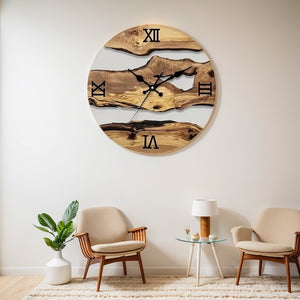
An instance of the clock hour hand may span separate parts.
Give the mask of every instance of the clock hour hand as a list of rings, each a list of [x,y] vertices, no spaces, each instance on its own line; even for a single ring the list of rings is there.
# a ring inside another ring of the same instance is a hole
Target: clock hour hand
[[[139,75],[133,72],[132,70],[128,69],[133,75],[135,75],[136,78],[138,82],[142,82],[146,84],[148,87],[148,89],[143,91],[143,94],[145,94],[149,91],[151,90],[156,92],[160,96],[162,96],[162,93],[158,92],[154,87],[154,85],[151,85],[147,83],[144,79],[142,75]],[[157,75],[153,77],[157,77],[160,75]]]
[[[146,97],[144,99],[139,106],[137,110],[133,116],[130,120],[130,122],[131,122],[139,111],[141,107],[142,107],[144,103],[147,99],[151,93],[152,91],[156,91],[158,93],[155,88],[155,86],[159,80],[163,73],[159,74],[161,75],[158,75],[156,80],[154,84],[149,86],[149,89],[148,90],[143,92],[144,94],[147,93]]]
[[[154,85],[149,86],[149,87],[148,89],[143,91],[143,94],[145,94],[149,92],[149,91],[153,91],[157,93],[160,97],[163,96],[163,93],[160,92],[156,90],[157,86],[156,85],[157,81],[159,80],[156,80],[156,83],[152,84]],[[158,79],[159,79],[162,74],[161,72],[161,75],[157,75],[159,76]],[[155,77],[157,77],[156,75]]]
[[[150,88],[151,85],[147,83],[144,79],[142,75],[139,75],[134,72],[130,69],[127,70],[130,71],[136,78],[138,82],[142,82],[144,83]]]

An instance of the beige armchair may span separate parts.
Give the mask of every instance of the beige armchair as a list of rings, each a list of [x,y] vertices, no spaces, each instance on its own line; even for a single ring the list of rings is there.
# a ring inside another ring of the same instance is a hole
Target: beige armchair
[[[146,247],[146,227],[141,227],[129,230],[124,216],[120,210],[114,207],[94,207],[79,211],[77,228],[75,236],[79,239],[80,246],[83,254],[87,259],[87,261],[83,279],[85,279],[90,265],[94,263],[100,262],[97,289],[99,292],[102,275],[104,265],[116,262],[122,262],[123,266],[124,275],[127,275],[126,261],[138,261],[143,283],[146,283],[140,252]],[[129,233],[131,234],[131,240],[126,240]]]
[[[268,208],[261,214],[254,227],[251,228],[240,226],[235,227],[231,229],[234,244],[237,250],[241,251],[239,268],[237,274],[236,285],[238,285],[244,259],[259,260],[259,276],[261,275],[262,267],[262,261],[266,260],[285,264],[287,277],[288,292],[291,292],[290,271],[289,263],[291,262],[296,264],[300,276],[300,268],[298,260],[300,252],[300,211],[298,210],[283,208]]]

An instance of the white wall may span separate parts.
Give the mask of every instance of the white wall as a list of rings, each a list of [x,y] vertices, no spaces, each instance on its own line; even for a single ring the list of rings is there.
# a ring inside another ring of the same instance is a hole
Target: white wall
[[[148,225],[148,244],[143,256],[145,272],[183,272],[187,262],[188,246],[175,240],[175,235],[183,232],[184,225],[191,224],[193,232],[198,230],[198,222],[190,214],[192,200],[201,197],[216,198],[221,214],[213,219],[213,231],[228,239],[217,248],[226,275],[234,274],[238,263],[238,253],[233,248],[230,230],[233,226],[253,223],[261,210],[269,206],[299,208],[299,169],[299,136],[300,122],[299,87],[300,69],[299,54],[300,2],[296,0],[213,1],[152,1],[46,0],[3,0],[1,22],[1,197],[0,215],[1,235],[0,269],[3,274],[30,274],[43,272],[43,267],[53,254],[52,250],[44,245],[41,233],[33,228],[38,213],[46,211],[58,219],[67,205],[77,198],[81,208],[98,205],[115,205],[124,211],[134,226]],[[187,149],[167,156],[152,157],[135,154],[118,146],[99,130],[88,106],[86,84],[90,66],[96,54],[106,41],[119,32],[130,27],[147,23],[158,23],[180,29],[195,38],[208,52],[215,64],[219,85],[217,110],[209,130]],[[64,251],[64,255],[71,261],[76,273],[83,263],[77,241],[73,241]],[[209,248],[205,248],[202,273],[214,274],[216,270]],[[275,273],[271,263],[265,269],[270,273]],[[136,264],[130,264],[131,271],[135,272]],[[246,263],[245,267],[252,271],[251,263]],[[106,273],[114,266],[106,266]]]

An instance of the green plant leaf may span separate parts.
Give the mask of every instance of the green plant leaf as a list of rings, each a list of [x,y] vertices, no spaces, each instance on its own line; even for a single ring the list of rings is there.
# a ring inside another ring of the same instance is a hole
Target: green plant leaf
[[[62,220],[66,223],[70,221],[75,218],[76,215],[79,207],[79,203],[76,199],[75,201],[72,201],[65,211]]]
[[[64,229],[65,225],[64,221],[60,221],[57,225],[57,230],[58,234]]]
[[[71,221],[69,221],[59,233],[57,236],[57,240],[55,240],[59,243],[64,243],[67,238],[74,232],[73,222]]]
[[[48,246],[52,248],[52,249],[56,251],[60,250],[59,246],[58,245],[55,241],[53,241],[48,238],[44,238],[44,240],[47,245]]]
[[[63,237],[64,241],[65,240],[74,232],[73,222],[71,221],[72,222],[69,227],[67,227],[62,237]]]
[[[47,232],[54,236],[54,234],[45,228],[43,227],[38,226],[33,224],[33,226],[34,226],[38,229],[44,232]]]
[[[53,232],[56,232],[57,228],[56,229],[56,224],[52,218],[47,214],[45,213],[43,213],[38,215],[38,220],[39,222],[42,226],[50,228]]]
[[[66,243],[74,239],[74,236],[70,237],[74,231],[74,228],[72,220],[76,217],[78,211],[79,205],[78,200],[71,202],[65,211],[63,216],[63,220],[62,220],[56,224],[52,217],[46,213],[38,214],[38,221],[41,226],[33,225],[38,229],[44,232],[51,234],[54,238],[54,240],[44,237],[44,240],[47,246],[51,247],[53,250],[57,251],[64,248],[66,245]]]

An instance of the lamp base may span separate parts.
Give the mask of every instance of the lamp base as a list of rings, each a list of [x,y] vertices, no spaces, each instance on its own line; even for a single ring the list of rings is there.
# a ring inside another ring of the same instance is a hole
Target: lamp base
[[[200,217],[200,225],[201,233],[201,237],[208,237],[210,234],[210,217]]]

